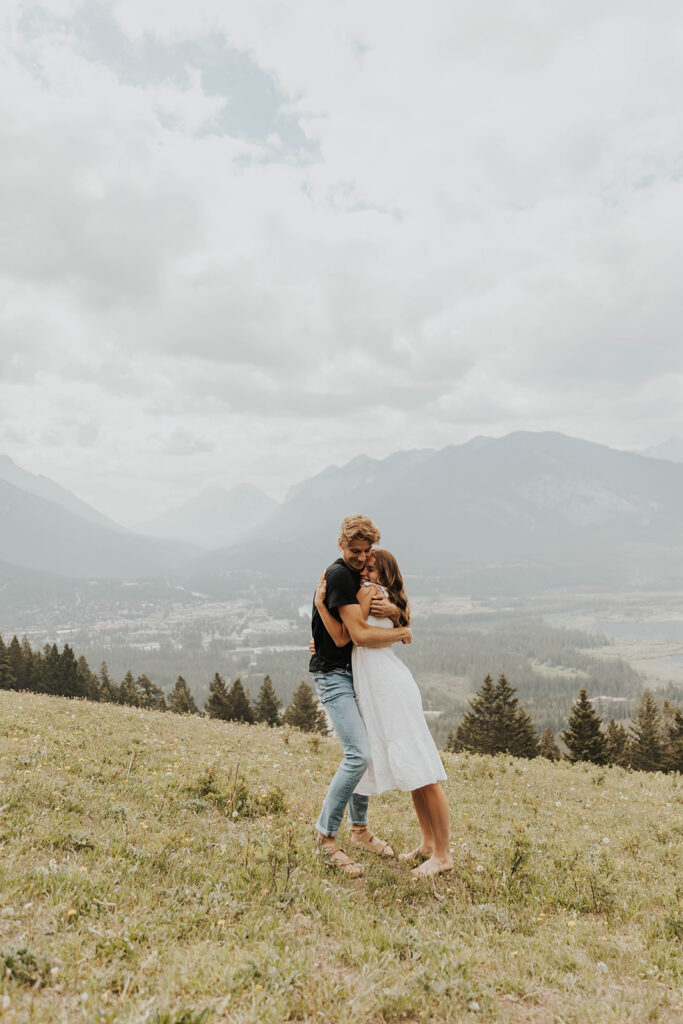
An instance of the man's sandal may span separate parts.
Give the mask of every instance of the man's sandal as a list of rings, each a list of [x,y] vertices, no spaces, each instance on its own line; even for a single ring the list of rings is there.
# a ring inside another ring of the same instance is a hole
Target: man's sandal
[[[385,858],[394,858],[394,852],[389,843],[383,841],[375,836],[366,828],[362,830],[356,830],[352,827],[349,837],[349,843],[356,847],[361,848]]]
[[[322,857],[327,859],[332,865],[347,874],[353,877],[357,877],[363,874],[363,867],[346,854],[337,844],[324,844],[318,840],[316,844],[318,854]]]

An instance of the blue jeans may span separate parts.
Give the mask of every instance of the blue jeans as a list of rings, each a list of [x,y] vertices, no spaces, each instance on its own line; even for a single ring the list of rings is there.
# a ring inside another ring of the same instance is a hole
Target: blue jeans
[[[339,669],[334,671],[315,675],[314,680],[316,691],[333,725],[335,732],[343,747],[344,757],[330,784],[316,827],[321,834],[330,837],[336,837],[348,803],[350,823],[358,825],[367,825],[368,796],[354,795],[354,791],[371,762],[371,753],[366,730],[357,707],[352,675],[350,669]]]

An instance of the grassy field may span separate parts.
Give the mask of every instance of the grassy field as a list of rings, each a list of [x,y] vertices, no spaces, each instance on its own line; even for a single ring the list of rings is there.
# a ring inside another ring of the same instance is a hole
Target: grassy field
[[[0,697],[0,1019],[3,1024],[57,1022],[181,1024],[301,1021],[334,1022],[522,1021],[591,1024],[682,1020],[681,990],[683,782],[680,778],[536,761],[445,754],[456,870],[434,882],[411,882],[406,866],[365,856],[366,876],[357,880],[334,874],[314,853],[312,823],[340,755],[334,739],[3,691]],[[397,850],[417,838],[409,796],[393,793],[371,801],[371,823]]]

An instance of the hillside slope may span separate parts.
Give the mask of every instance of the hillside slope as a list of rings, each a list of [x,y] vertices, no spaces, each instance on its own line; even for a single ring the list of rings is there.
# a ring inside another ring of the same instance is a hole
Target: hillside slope
[[[123,1024],[140,1020],[213,1024],[230,1020],[268,1024],[290,1020],[353,1024],[359,1021],[566,1021],[603,1024],[675,1023],[683,1011],[680,983],[682,922],[675,874],[681,857],[681,793],[676,778],[580,766],[448,755],[446,789],[452,810],[455,871],[432,882],[410,883],[406,865],[365,856],[362,880],[335,875],[314,856],[312,823],[340,756],[337,742],[299,734],[19,693],[4,693],[0,723],[0,962],[12,970],[3,983],[3,1024],[84,1020]],[[372,800],[372,826],[398,849],[405,849],[417,834],[408,795],[389,794]]]

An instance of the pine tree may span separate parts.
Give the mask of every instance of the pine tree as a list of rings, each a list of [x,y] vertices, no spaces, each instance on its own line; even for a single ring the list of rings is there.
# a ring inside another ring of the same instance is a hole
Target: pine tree
[[[280,711],[281,703],[276,694],[270,676],[266,675],[258,695],[254,711],[256,721],[265,723],[271,726],[276,726],[280,724]]]
[[[605,740],[601,730],[602,721],[596,712],[585,688],[581,688],[577,700],[573,705],[569,716],[567,729],[563,731],[562,738],[570,751],[570,758],[573,762],[586,761],[602,765],[606,762]]]
[[[292,701],[286,709],[283,718],[283,723],[296,727],[306,732],[318,732],[326,735],[328,731],[327,720],[324,710],[317,701],[311,688],[306,682],[302,681],[292,697]]]
[[[104,702],[116,702],[118,697],[118,688],[111,678],[109,672],[107,664],[103,661],[100,668],[99,677],[99,686],[100,700]]]
[[[663,710],[665,741],[665,770],[671,772],[683,772],[683,712],[665,699]]]
[[[205,704],[205,710],[210,717],[222,720],[229,720],[231,708],[227,687],[224,680],[219,673],[215,673],[214,678],[209,685],[209,697]]]
[[[9,652],[1,636],[0,637],[0,689],[9,690],[15,689],[16,681],[11,669]]]
[[[627,732],[622,723],[616,723],[615,718],[610,718],[604,735],[605,743],[606,763],[612,765],[623,767],[627,767],[630,762],[629,745],[629,740]]]
[[[124,705],[136,707],[139,706],[139,695],[131,669],[128,670],[118,689],[118,702]]]
[[[162,689],[151,681],[144,673],[135,680],[135,685],[138,696],[139,706],[151,710],[166,711],[167,707],[165,697]]]
[[[509,753],[514,756],[532,758],[538,755],[539,746],[538,737],[532,721],[515,696],[516,689],[509,684],[504,674],[501,674],[497,683],[493,683],[491,676],[487,675],[482,686],[470,703],[470,710],[466,712],[454,735],[450,735],[448,749],[464,749],[485,754]]]
[[[168,699],[168,709],[173,712],[181,714],[197,714],[198,710],[188,685],[183,676],[178,676]]]
[[[51,694],[60,694],[60,655],[56,644],[51,645],[47,644],[44,648],[43,655],[39,666],[38,687],[40,692]]]
[[[14,680],[14,689],[21,690],[31,690],[35,688],[34,675],[34,669],[36,658],[25,636],[21,644],[15,634],[8,646],[9,667],[10,673]]]
[[[248,695],[245,692],[242,684],[240,678],[237,678],[228,692],[227,697],[228,720],[252,724],[254,720],[254,716]]]
[[[34,652],[31,648],[28,639],[25,635],[20,644],[15,636],[12,641],[9,648],[12,670],[15,675],[18,689],[33,691],[37,691],[40,656],[39,652]]]
[[[100,697],[99,690],[99,683],[97,677],[91,670],[84,656],[82,655],[78,658],[77,665],[78,688],[80,694],[90,700],[99,701]]]
[[[471,710],[465,712],[464,717],[456,729],[453,737],[449,739],[448,750],[460,750],[465,749],[483,753],[491,753],[495,740],[495,724],[497,712],[496,703],[496,690],[490,674],[487,674],[479,691],[469,702]]]
[[[661,718],[659,710],[651,691],[645,689],[637,709],[635,722],[632,728],[633,734],[631,741],[630,756],[631,766],[637,770],[650,771],[655,771],[664,769],[665,753],[661,730]]]
[[[553,732],[548,726],[543,733],[540,740],[539,751],[539,755],[551,761],[556,761],[560,760],[562,756]]]
[[[507,752],[514,756],[531,759],[537,757],[539,753],[539,737],[535,726],[530,716],[519,702],[518,698],[514,696],[516,689],[509,684],[504,674],[501,674],[496,687],[496,693],[498,704],[502,710],[503,718],[507,720],[506,728],[509,734],[509,739],[506,746]]]
[[[65,645],[59,659],[55,693],[68,697],[83,696],[79,689],[79,679],[77,662],[73,651],[69,645]]]

